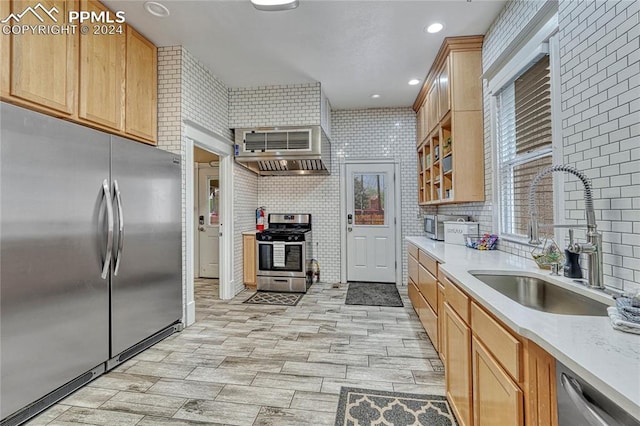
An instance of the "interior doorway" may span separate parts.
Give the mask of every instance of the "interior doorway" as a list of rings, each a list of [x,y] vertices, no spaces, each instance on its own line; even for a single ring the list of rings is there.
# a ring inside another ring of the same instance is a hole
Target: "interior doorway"
[[[194,238],[195,244],[194,248],[196,265],[194,269],[195,278],[219,279],[219,261],[220,203],[221,195],[220,191],[219,156],[196,146],[194,150],[194,171],[197,175],[194,179],[195,188],[194,195],[195,206],[194,210],[196,226]]]
[[[187,213],[185,219],[186,250],[185,281],[185,310],[186,326],[195,322],[196,306],[196,292],[199,299],[203,297],[209,298],[230,299],[235,296],[233,248],[234,239],[233,212],[233,145],[231,141],[219,135],[212,133],[193,123],[185,121],[185,144],[186,174],[185,207]]]

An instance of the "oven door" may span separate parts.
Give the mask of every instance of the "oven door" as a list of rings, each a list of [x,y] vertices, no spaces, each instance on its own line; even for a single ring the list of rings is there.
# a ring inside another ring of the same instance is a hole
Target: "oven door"
[[[264,276],[289,277],[306,277],[304,266],[305,258],[305,244],[302,242],[273,242],[257,241],[257,275]],[[278,260],[278,251],[284,247],[284,260],[281,255]]]

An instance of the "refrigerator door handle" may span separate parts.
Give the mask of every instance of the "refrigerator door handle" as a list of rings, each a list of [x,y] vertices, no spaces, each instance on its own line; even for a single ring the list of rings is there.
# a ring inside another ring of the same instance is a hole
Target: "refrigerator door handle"
[[[117,276],[118,274],[119,268],[121,261],[124,239],[124,228],[123,215],[121,194],[119,188],[118,181],[114,179],[114,186],[115,198],[117,202],[118,222],[118,245],[115,260],[114,275]]]
[[[107,279],[109,273],[110,263],[112,255],[113,245],[114,219],[114,215],[112,201],[108,181],[107,179],[103,179],[103,190],[106,203],[107,213],[108,228],[107,233],[107,244],[104,261],[103,268],[101,276],[102,279]]]

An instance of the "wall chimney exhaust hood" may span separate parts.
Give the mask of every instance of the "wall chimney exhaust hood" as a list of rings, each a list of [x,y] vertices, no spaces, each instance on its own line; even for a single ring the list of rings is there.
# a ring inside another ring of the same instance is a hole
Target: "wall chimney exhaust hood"
[[[287,175],[329,175],[331,166],[331,153],[330,142],[327,136],[320,126],[309,126],[305,127],[283,127],[244,129],[235,129],[235,160],[240,164],[262,176]]]

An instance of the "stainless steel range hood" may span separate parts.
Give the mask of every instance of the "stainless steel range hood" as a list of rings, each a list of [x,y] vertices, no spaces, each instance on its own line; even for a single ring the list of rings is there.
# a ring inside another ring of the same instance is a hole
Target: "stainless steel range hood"
[[[330,141],[320,126],[310,126],[306,127],[283,127],[244,129],[235,129],[236,161],[240,164],[260,175],[266,176],[279,175],[329,175],[331,166],[331,154]]]

